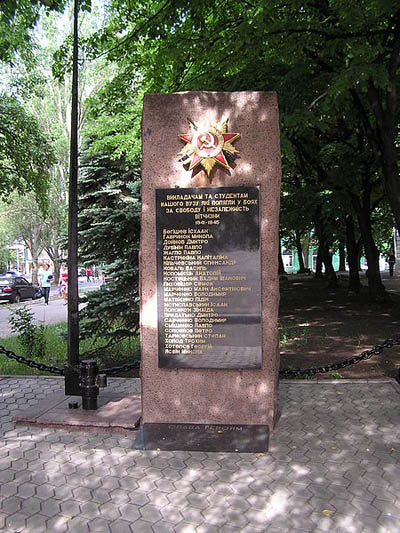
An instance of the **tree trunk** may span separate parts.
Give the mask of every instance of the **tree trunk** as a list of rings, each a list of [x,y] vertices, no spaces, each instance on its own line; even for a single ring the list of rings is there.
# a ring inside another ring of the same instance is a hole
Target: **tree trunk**
[[[315,278],[321,278],[323,277],[322,270],[322,254],[321,245],[319,245],[318,248],[317,254],[316,265]]]
[[[345,272],[346,270],[346,263],[345,244],[342,242],[340,242],[338,247],[339,253],[339,271],[341,272]]]
[[[286,272],[284,267],[283,258],[282,260],[281,244],[280,240],[279,238],[279,242],[278,259],[278,266],[279,264],[278,270],[278,274],[281,275],[286,275]]]
[[[362,270],[361,265],[361,259],[363,248],[362,242],[362,238],[360,237],[357,241],[357,260],[358,270],[359,272]]]
[[[24,240],[24,241],[30,252],[32,259],[32,283],[37,285],[38,281],[38,258],[40,254],[41,250],[38,245],[37,245],[35,236],[31,235],[30,239],[28,240]]]
[[[300,233],[297,231],[295,232],[295,236],[296,248],[298,257],[299,265],[299,272],[304,274],[305,270],[305,269],[303,257],[303,252],[301,242],[301,237]]]
[[[369,294],[371,301],[384,302],[390,301],[390,299],[381,280],[379,265],[379,252],[375,244],[372,233],[371,217],[369,208],[359,206],[362,207],[358,210],[357,215],[359,226],[363,242],[368,268],[367,273],[369,292]]]
[[[318,256],[321,253],[321,259],[325,266],[325,275],[327,278],[329,287],[337,287],[337,278],[332,263],[332,257],[330,251],[330,247],[324,224],[321,218],[315,221],[315,229],[319,242]]]
[[[63,260],[59,249],[55,249],[52,247],[45,247],[45,249],[47,253],[53,264],[54,283],[58,285],[59,280],[60,270],[61,264]]]
[[[305,268],[307,269],[311,268],[309,264],[309,259],[310,239],[310,235],[311,234],[307,233],[305,239],[303,250],[304,264]]]
[[[338,283],[337,282],[337,278],[332,262],[332,255],[330,251],[330,246],[327,242],[322,248],[322,260],[325,266],[325,274],[328,280],[329,287],[337,287]]]
[[[359,275],[359,261],[358,248],[355,237],[353,216],[349,215],[345,218],[346,226],[346,236],[347,258],[348,263],[349,267],[349,275],[348,292],[354,292],[358,294],[360,291],[361,285]]]
[[[392,211],[398,231],[400,231],[400,186],[398,160],[397,138],[398,134],[398,118],[396,112],[396,107],[399,103],[396,101],[397,69],[394,63],[398,64],[400,57],[400,21],[398,21],[395,41],[397,49],[392,52],[390,75],[390,84],[385,103],[381,96],[382,94],[371,81],[368,91],[368,96],[376,121],[376,130],[381,158],[381,164],[383,181],[387,199]]]

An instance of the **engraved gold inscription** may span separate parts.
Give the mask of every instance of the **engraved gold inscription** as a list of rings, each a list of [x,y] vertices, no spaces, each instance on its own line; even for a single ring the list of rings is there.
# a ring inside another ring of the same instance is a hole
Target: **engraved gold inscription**
[[[250,206],[257,205],[258,199],[249,198],[249,192],[217,192],[218,188],[215,193],[178,194],[167,194],[164,201],[160,201],[159,208],[167,214],[191,216],[192,227],[180,228],[168,228],[162,230],[162,257],[163,273],[162,282],[163,290],[165,354],[171,356],[179,354],[199,356],[211,348],[213,340],[226,338],[226,334],[214,329],[228,320],[226,316],[230,295],[250,293],[252,289],[245,275],[235,273],[229,274],[229,269],[236,265],[236,260],[227,253],[210,253],[210,246],[215,240],[215,231],[222,222],[225,213],[241,213],[250,211]]]

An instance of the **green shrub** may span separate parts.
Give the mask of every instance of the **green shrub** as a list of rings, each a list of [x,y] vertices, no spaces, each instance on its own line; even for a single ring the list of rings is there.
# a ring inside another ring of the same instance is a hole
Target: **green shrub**
[[[25,305],[23,307],[12,309],[9,321],[12,331],[19,334],[19,340],[22,346],[25,350],[25,355],[36,358],[40,360],[44,359],[46,355],[46,344],[43,324],[37,325],[33,323],[33,314]]]

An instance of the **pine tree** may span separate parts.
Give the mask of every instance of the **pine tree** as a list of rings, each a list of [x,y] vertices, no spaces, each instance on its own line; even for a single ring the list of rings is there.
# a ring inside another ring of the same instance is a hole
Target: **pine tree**
[[[79,180],[79,249],[80,261],[85,264],[101,266],[110,281],[98,290],[88,293],[86,306],[80,316],[81,321],[80,332],[81,338],[91,338],[106,337],[109,341],[108,345],[114,345],[124,339],[139,334],[138,260],[140,229],[140,177],[138,168],[129,167],[124,159],[112,160],[104,155],[92,155],[85,153],[81,159],[81,176]]]

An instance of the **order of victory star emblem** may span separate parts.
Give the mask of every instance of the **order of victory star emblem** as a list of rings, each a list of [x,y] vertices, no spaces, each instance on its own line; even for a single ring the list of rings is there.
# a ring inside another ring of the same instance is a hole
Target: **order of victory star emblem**
[[[218,163],[228,170],[235,160],[236,156],[239,152],[232,144],[235,140],[239,138],[241,134],[228,132],[228,119],[223,120],[219,123],[208,127],[198,126],[188,119],[190,126],[190,132],[185,134],[180,134],[179,138],[187,143],[179,153],[180,161],[185,165],[189,164],[189,171],[201,165],[209,176],[215,164]]]

